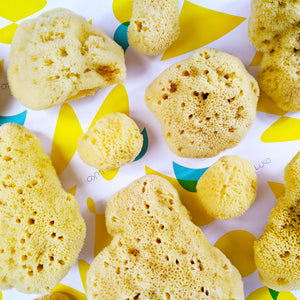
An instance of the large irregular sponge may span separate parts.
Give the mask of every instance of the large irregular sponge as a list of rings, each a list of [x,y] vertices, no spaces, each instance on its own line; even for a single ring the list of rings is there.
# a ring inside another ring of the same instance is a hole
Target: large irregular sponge
[[[19,25],[12,42],[9,60],[8,75],[9,85],[13,95],[25,106],[35,110],[39,110],[95,93],[97,89],[124,82],[126,74],[123,49],[117,44],[100,29],[91,25],[82,17],[66,9],[58,8],[45,13],[34,19],[24,21]]]
[[[273,0],[252,0],[251,5],[251,15],[249,19],[249,40],[259,51],[268,52],[272,50],[277,42],[281,35],[285,34],[285,31],[296,26],[300,21],[300,0],[279,0],[281,1]]]
[[[285,111],[300,111],[300,72],[299,68],[300,62],[300,44],[298,38],[300,34],[300,26],[298,26],[285,32],[285,34],[279,40],[278,47],[274,47],[274,49],[264,54],[261,63],[258,74],[258,79],[261,89],[271,97],[278,107]]]
[[[132,16],[128,28],[128,41],[130,45],[139,52],[148,55],[156,55],[164,51],[176,40],[179,35],[179,5],[178,0],[133,0]]]
[[[0,290],[15,288],[24,293],[49,293],[65,275],[74,264],[82,247],[86,233],[85,223],[81,215],[76,198],[70,194],[64,191],[49,158],[43,150],[37,137],[27,129],[17,124],[5,124],[0,127],[0,239]]]
[[[199,228],[191,222],[189,213],[180,201],[178,193],[166,179],[155,175],[146,175],[114,195],[108,202],[105,216],[108,231],[113,237],[111,244],[98,254],[87,273],[87,296],[89,300],[96,299],[116,300],[123,299],[155,300],[176,299],[194,299],[237,300],[244,299],[243,290],[243,285],[240,274],[220,250],[212,246]]]
[[[240,60],[236,56],[214,49],[202,48],[188,58],[171,66],[155,79],[148,87],[146,91],[145,100],[148,107],[155,115],[161,124],[164,137],[167,144],[172,151],[179,156],[195,158],[210,157],[215,156],[223,150],[236,146],[247,133],[255,119],[259,90],[256,80],[248,73]]]
[[[197,184],[197,195],[199,200],[206,211],[209,215],[216,219],[224,219],[222,220],[232,219],[241,215],[250,207],[256,198],[257,182],[257,178],[254,167],[251,162],[238,156],[224,156],[211,166],[209,168],[200,178]]]
[[[112,169],[122,166],[132,161],[137,157],[141,150],[143,145],[143,136],[140,132],[138,127],[133,119],[122,113],[112,113],[98,120],[92,128],[79,138],[78,143],[78,152],[81,159],[86,163],[102,171],[106,171]]]
[[[271,288],[278,291],[295,290],[300,289],[300,199],[300,151],[287,166],[285,170],[285,193],[279,198],[277,203],[270,213],[268,223],[259,239],[254,244],[254,254],[255,262],[259,272],[259,276],[262,283]]]

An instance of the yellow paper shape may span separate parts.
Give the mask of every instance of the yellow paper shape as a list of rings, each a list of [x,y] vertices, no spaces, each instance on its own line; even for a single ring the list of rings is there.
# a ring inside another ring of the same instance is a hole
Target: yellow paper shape
[[[65,294],[71,298],[71,300],[87,300],[87,298],[85,294],[75,289],[60,283],[50,292],[52,293],[59,292]]]
[[[11,24],[5,27],[0,29],[0,43],[11,44],[12,40],[16,30],[17,30],[18,25],[14,23]],[[4,1],[7,2],[9,1]]]
[[[185,0],[179,17],[180,25],[180,34],[178,38],[165,52],[162,57],[163,60],[175,57],[194,50],[204,46],[220,38],[241,24],[246,18],[232,15],[212,10],[199,6],[188,1]]]
[[[207,214],[203,207],[198,199],[197,194],[195,193],[190,192],[184,189],[175,178],[170,177],[160,173],[152,169],[147,166],[145,166],[145,171],[147,175],[151,174],[158,175],[168,180],[174,187],[178,192],[180,197],[180,199],[183,204],[188,209],[191,214],[192,218],[192,221],[198,226],[203,226],[208,224],[215,220]]]
[[[13,22],[16,22],[29,16],[37,12],[47,5],[47,1],[45,0],[32,0],[28,1],[20,0],[11,0],[7,1],[1,1],[0,4],[0,16]]]
[[[275,182],[268,182],[270,181],[267,182],[276,198],[278,201],[278,199],[285,191],[284,184]]]
[[[259,100],[257,106],[257,111],[278,115],[282,116],[286,114],[286,111],[284,111],[277,107],[275,103],[272,100],[265,92],[261,91],[260,92]]]
[[[86,283],[87,273],[90,267],[89,263],[88,263],[85,261],[81,259],[79,259],[78,264],[78,266],[80,274],[81,280],[85,291],[86,293]]]
[[[259,66],[263,57],[264,53],[263,52],[257,51],[250,64],[248,65],[251,66]]]
[[[265,286],[263,287],[261,287],[252,292],[246,299],[247,300],[274,300],[271,295],[268,288]],[[295,296],[292,293],[288,292],[280,292],[278,295],[277,300],[297,300]]]
[[[222,236],[214,245],[223,252],[231,262],[239,271],[242,277],[246,277],[253,273],[257,269],[254,260],[254,255],[253,244],[256,239],[254,235],[247,231],[241,230],[234,230],[236,231],[231,231]]]
[[[54,166],[59,176],[63,172],[71,160],[73,156],[77,149],[78,138],[83,134],[80,124],[76,115],[70,104],[64,103],[61,107],[58,117],[52,144],[51,157]]]
[[[112,6],[113,12],[116,18],[121,24],[125,22],[130,21],[132,13],[132,6],[133,0],[113,0],[113,2]]]
[[[0,300],[2,300],[2,292],[0,290]]]
[[[3,70],[4,62],[4,60],[1,60],[0,63],[0,78],[1,78]]]
[[[74,196],[76,195],[76,191],[77,187],[75,184],[75,186],[68,190],[67,192]]]
[[[103,117],[109,114],[119,112],[126,114],[129,116],[129,103],[127,91],[123,85],[116,85],[118,86],[114,87],[105,100],[96,114],[89,128],[90,129],[94,126],[97,121]],[[119,168],[118,168],[106,171],[99,171],[102,176],[107,180],[111,180],[117,175]]]
[[[294,118],[282,116],[282,117],[275,122],[263,133],[261,137],[261,141],[266,143],[281,142],[286,142],[290,141],[299,140],[300,138],[300,120]]]
[[[95,232],[94,254],[94,257],[107,246],[109,245],[112,239],[112,238],[107,231],[105,221],[105,214],[97,214],[94,202],[92,198],[88,198],[87,201],[87,205],[89,210],[94,214],[96,219]]]

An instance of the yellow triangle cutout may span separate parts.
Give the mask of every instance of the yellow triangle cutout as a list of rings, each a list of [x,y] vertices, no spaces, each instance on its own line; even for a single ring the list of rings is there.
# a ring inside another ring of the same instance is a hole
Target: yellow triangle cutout
[[[278,199],[285,191],[284,184],[275,182],[268,182],[268,184],[270,187],[277,200],[278,200]]]
[[[4,60],[1,60],[0,63],[0,79],[3,71],[4,64]],[[1,300],[1,299],[0,298],[0,300]]]
[[[11,24],[5,27],[0,29],[0,43],[11,44],[13,37],[17,29],[18,25],[14,23]]]
[[[259,100],[257,106],[257,111],[278,115],[282,116],[286,114],[286,111],[284,111],[277,107],[275,103],[272,100],[265,92],[261,91],[260,92]]]
[[[163,60],[169,59],[197,49],[211,43],[225,35],[241,24],[247,18],[232,15],[216,11],[199,6],[188,1],[185,0],[179,17],[180,25],[180,34],[178,38],[165,52],[162,57]]]

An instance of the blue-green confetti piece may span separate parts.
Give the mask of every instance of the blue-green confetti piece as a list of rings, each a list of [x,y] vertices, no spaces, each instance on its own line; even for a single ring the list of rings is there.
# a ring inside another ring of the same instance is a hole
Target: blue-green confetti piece
[[[0,126],[6,123],[16,123],[20,125],[24,125],[26,118],[27,114],[27,110],[26,110],[21,113],[16,115],[8,116],[0,116]]]
[[[127,32],[128,27],[129,23],[130,22],[124,22],[123,24],[119,25],[114,34],[114,41],[120,45],[123,49],[125,53],[126,51],[129,46]]]
[[[143,145],[141,150],[139,154],[135,159],[134,161],[136,161],[142,158],[145,154],[148,148],[148,137],[147,132],[145,127],[141,133],[143,136]]]

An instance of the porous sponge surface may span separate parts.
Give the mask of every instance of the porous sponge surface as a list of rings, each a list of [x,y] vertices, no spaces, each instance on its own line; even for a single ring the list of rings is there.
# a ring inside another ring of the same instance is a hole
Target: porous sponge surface
[[[300,96],[299,91],[300,87],[299,80],[300,46],[298,38],[300,30],[299,24],[300,20],[300,0],[291,1],[255,0],[252,1],[251,16],[249,20],[249,40],[258,50],[263,52],[263,58],[259,69],[258,80],[260,86],[263,91],[272,98],[278,107],[285,111],[300,111]]]
[[[279,198],[277,203],[270,213],[268,223],[259,239],[254,244],[254,252],[255,262],[259,272],[260,279],[264,284],[273,289],[278,291],[295,290],[300,289],[300,199],[300,151],[285,168],[285,193]]]
[[[79,138],[78,145],[78,152],[82,160],[88,164],[103,171],[116,168],[124,165],[134,160],[140,152],[143,145],[143,136],[140,134],[139,129],[133,119],[122,113],[114,113],[106,116],[97,121],[95,125],[87,132]]]
[[[0,127],[0,239],[0,290],[8,289],[14,287],[24,293],[48,293],[62,279],[74,264],[83,245],[86,232],[86,226],[80,212],[76,198],[63,190],[54,168],[49,158],[44,152],[38,139],[34,134],[20,125],[12,124],[5,124]]]
[[[9,85],[13,95],[25,106],[37,110],[45,109],[54,105],[79,98],[90,94],[94,94],[96,90],[117,83],[123,83],[126,75],[123,49],[101,30],[91,25],[82,17],[66,9],[59,8],[47,12],[34,19],[24,21],[19,25],[12,42],[9,60],[8,75]]]
[[[188,58],[171,66],[161,74],[148,86],[145,96],[146,104],[159,120],[166,143],[173,152],[179,156],[197,158],[214,156],[226,149],[236,146],[247,133],[255,119],[259,90],[256,80],[248,73],[240,60],[233,55],[214,49],[202,48]]]
[[[87,299],[146,299],[164,300],[169,299],[244,299],[242,282],[240,274],[220,250],[210,245],[208,241],[200,229],[190,221],[190,214],[181,203],[177,192],[171,184],[165,179],[155,175],[147,175],[134,182],[124,189],[117,193],[109,200],[106,211],[106,224],[108,231],[113,237],[112,243],[97,255],[88,272],[87,279]]]
[[[257,178],[254,167],[251,162],[238,156],[224,156],[209,168],[200,178],[197,184],[197,195],[199,200],[207,213],[216,219],[231,219],[240,216],[251,206],[255,199],[257,187]]]
[[[148,0],[133,0],[133,4],[132,15],[128,29],[128,41],[130,45],[139,52],[148,55],[156,55],[163,52],[165,50],[176,40],[179,34],[179,5],[178,0],[158,0],[154,1]]]

